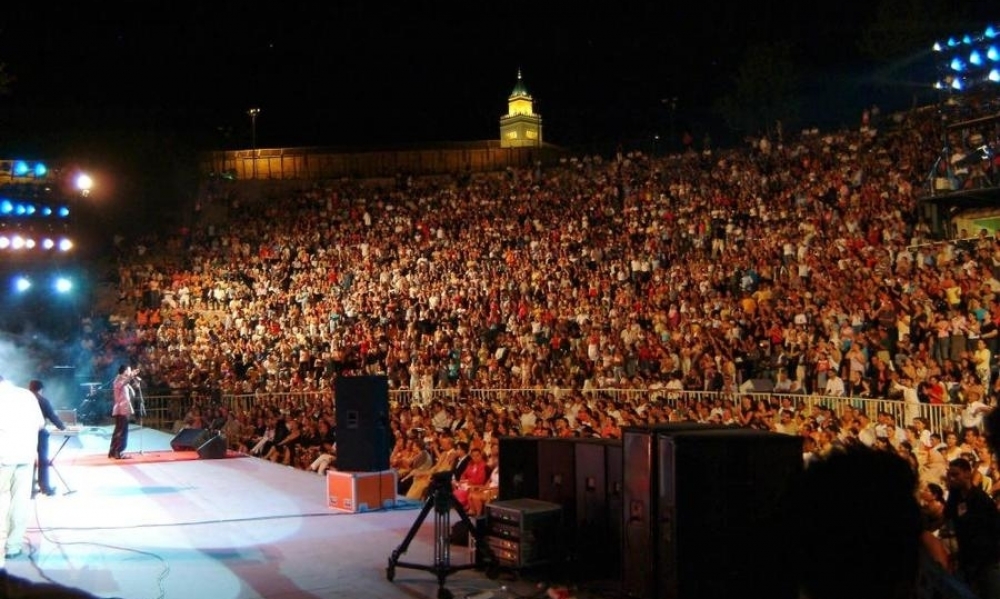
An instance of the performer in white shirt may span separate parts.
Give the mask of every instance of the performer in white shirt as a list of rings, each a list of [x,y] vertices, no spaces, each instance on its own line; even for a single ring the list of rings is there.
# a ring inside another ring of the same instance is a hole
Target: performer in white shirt
[[[5,549],[0,559],[0,570],[4,569],[6,559],[15,558],[23,554],[22,545],[27,527],[31,497],[33,469],[37,450],[38,433],[44,426],[44,418],[34,394],[0,377],[0,544]]]

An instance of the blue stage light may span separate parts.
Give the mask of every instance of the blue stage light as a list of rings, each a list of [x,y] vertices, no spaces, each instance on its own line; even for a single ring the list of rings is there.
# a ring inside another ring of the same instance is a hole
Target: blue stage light
[[[56,278],[54,282],[54,286],[55,290],[59,293],[67,293],[72,290],[73,286],[72,282],[69,278],[62,276]]]

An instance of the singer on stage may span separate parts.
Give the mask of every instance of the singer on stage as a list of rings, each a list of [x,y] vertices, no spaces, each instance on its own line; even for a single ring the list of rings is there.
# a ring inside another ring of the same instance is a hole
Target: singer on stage
[[[119,459],[128,459],[123,453],[127,446],[129,421],[134,412],[132,401],[135,391],[132,386],[133,381],[138,380],[138,371],[123,363],[118,369],[118,373],[113,382],[113,392],[114,404],[112,410],[112,415],[114,419],[114,427],[109,450],[108,458]]]

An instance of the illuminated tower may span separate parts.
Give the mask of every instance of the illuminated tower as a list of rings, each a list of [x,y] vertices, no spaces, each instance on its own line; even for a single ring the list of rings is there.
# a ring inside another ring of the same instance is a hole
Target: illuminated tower
[[[517,81],[508,99],[508,113],[500,117],[501,148],[521,147],[540,147],[542,143],[542,127],[541,116],[533,111],[533,99],[526,89],[519,69],[517,75]]]

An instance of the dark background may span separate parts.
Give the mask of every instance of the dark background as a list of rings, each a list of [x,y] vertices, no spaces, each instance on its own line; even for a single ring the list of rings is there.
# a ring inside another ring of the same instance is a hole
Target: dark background
[[[738,143],[743,135],[728,130],[710,108],[716,99],[732,91],[735,74],[750,44],[788,41],[803,78],[801,126],[828,127],[859,123],[862,109],[878,101],[886,111],[925,92],[933,78],[929,35],[916,35],[906,77],[892,73],[893,62],[863,55],[857,45],[864,32],[881,22],[919,21],[924,29],[945,24],[941,17],[918,9],[963,11],[954,20],[981,29],[990,4],[976,0],[951,9],[926,0],[879,0],[858,7],[850,3],[706,2],[493,2],[336,0],[325,2],[149,2],[7,3],[0,18],[0,60],[14,80],[0,100],[0,155],[6,158],[70,156],[107,171],[105,194],[141,204],[170,201],[183,186],[171,173],[198,150],[250,148],[252,135],[249,107],[261,108],[256,127],[256,147],[353,146],[495,139],[519,68],[543,118],[545,141],[572,147],[640,147],[658,134],[673,146],[685,130],[700,141],[707,132],[718,145]]]

